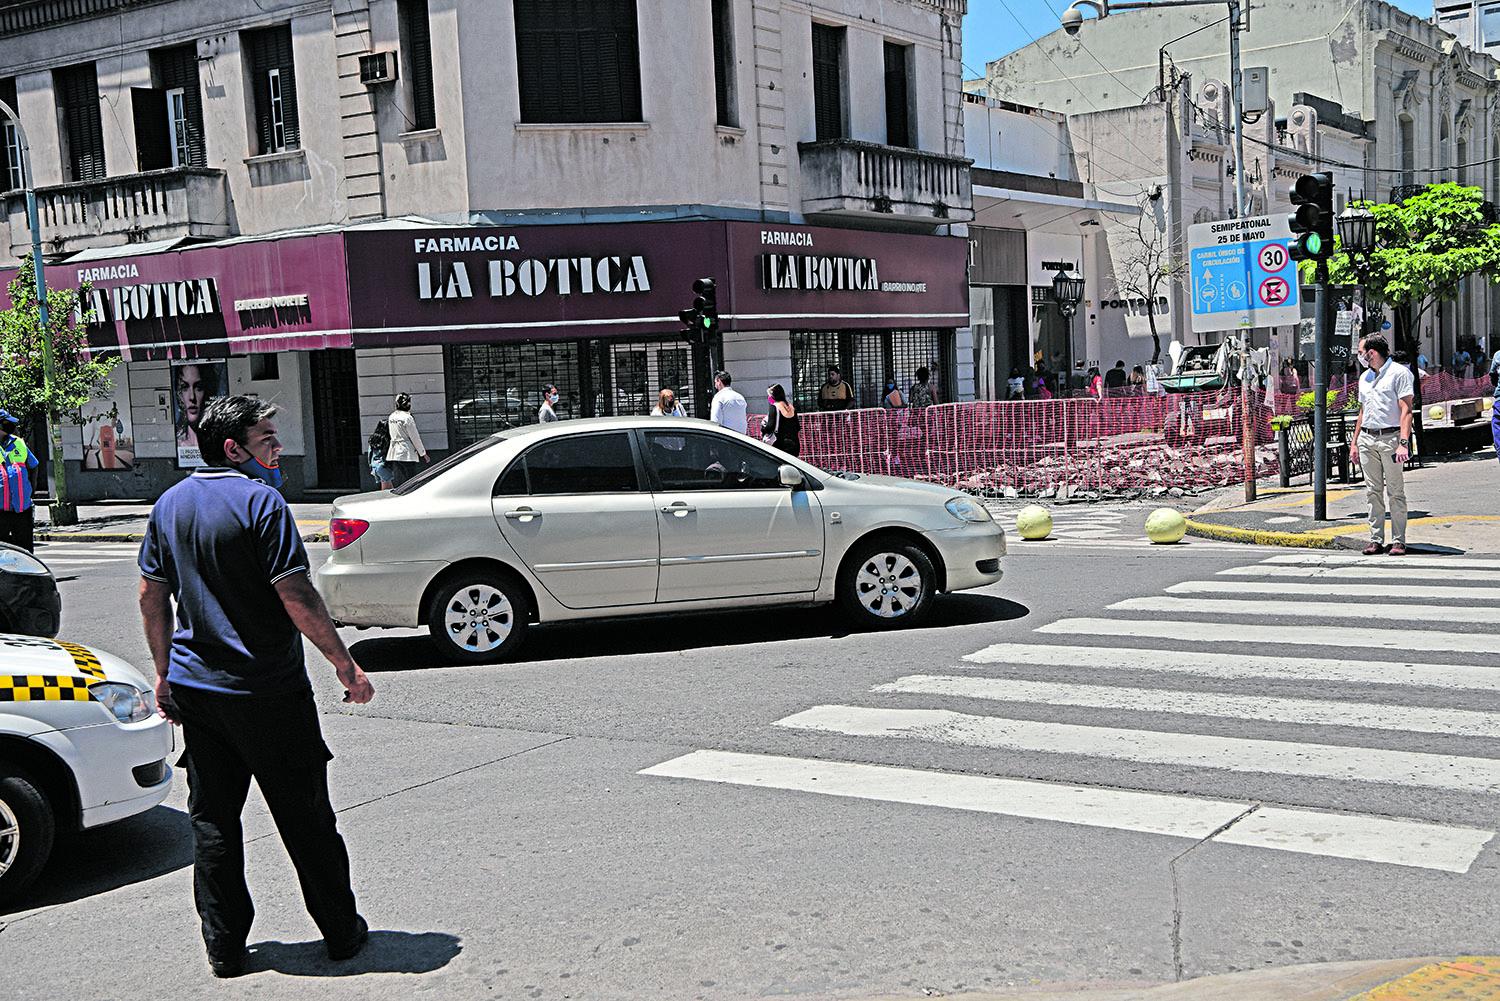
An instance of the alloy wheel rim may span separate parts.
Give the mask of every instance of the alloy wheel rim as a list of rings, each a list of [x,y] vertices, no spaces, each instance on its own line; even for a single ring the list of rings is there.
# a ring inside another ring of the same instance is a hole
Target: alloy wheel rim
[[[881,553],[870,558],[861,567],[855,578],[856,593],[860,604],[877,617],[889,619],[901,617],[910,613],[920,600],[922,585],[921,572],[909,558],[899,553]]]
[[[514,626],[514,608],[504,592],[488,584],[477,584],[459,589],[449,601],[444,612],[444,626],[450,641],[462,650],[472,653],[487,653],[499,648],[510,636]]]
[[[18,821],[14,812],[5,800],[0,799],[0,878],[13,866],[19,854],[21,843],[21,833]]]

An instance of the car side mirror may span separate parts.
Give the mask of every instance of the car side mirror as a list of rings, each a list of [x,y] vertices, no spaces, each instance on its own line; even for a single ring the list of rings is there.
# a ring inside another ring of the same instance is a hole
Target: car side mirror
[[[780,482],[783,486],[794,489],[804,486],[804,476],[797,468],[788,464],[784,464],[779,467]]]

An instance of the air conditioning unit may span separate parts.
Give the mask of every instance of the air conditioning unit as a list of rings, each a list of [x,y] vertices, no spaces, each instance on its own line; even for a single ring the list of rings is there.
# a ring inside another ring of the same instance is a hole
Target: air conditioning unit
[[[360,81],[365,87],[396,81],[398,74],[397,60],[395,51],[381,51],[360,55],[359,60]]]

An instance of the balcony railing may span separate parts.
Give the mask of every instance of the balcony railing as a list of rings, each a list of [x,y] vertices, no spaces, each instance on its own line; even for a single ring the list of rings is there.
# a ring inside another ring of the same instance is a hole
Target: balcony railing
[[[851,216],[895,219],[931,225],[968,222],[974,218],[970,171],[971,159],[853,140],[839,139],[799,144],[803,214],[808,215]]]
[[[223,170],[203,168],[174,168],[38,188],[36,192],[44,255],[63,254],[85,249],[164,240],[176,237],[223,237],[231,234],[227,180]],[[3,194],[10,225],[10,243],[13,257],[30,251],[24,194],[18,190]]]

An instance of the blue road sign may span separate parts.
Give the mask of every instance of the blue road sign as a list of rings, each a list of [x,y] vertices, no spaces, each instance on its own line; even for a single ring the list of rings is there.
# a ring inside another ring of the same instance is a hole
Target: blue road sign
[[[1189,228],[1189,256],[1192,297],[1192,329],[1197,332],[1294,324],[1301,318],[1297,272],[1288,250],[1293,238],[1284,216],[1254,217],[1198,224]]]

